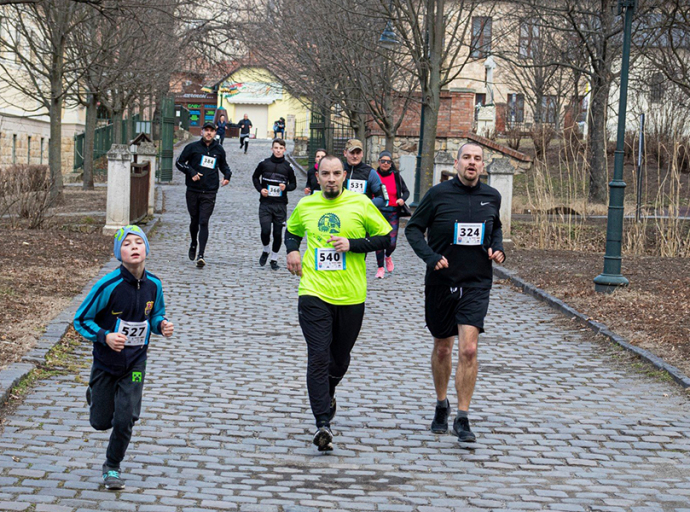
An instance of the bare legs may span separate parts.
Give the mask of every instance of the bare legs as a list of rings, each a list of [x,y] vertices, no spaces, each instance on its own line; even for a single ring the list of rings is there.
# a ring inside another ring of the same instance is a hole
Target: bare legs
[[[468,411],[474,390],[477,376],[478,365],[477,360],[477,349],[479,329],[473,326],[458,325],[459,349],[459,359],[455,379],[455,384],[458,400],[458,409]],[[446,399],[448,383],[452,372],[452,356],[454,337],[439,339],[434,337],[434,346],[431,360],[432,372],[437,398],[440,402]]]

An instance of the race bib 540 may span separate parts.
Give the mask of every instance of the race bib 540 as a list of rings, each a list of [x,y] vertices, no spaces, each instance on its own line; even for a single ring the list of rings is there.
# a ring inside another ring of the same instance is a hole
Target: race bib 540
[[[346,266],[345,262],[346,258],[346,253],[340,253],[332,248],[317,248],[315,251],[315,267],[317,271],[330,271],[345,270]]]
[[[456,221],[454,235],[454,244],[456,245],[475,246],[482,245],[484,240],[484,223],[457,223]]]

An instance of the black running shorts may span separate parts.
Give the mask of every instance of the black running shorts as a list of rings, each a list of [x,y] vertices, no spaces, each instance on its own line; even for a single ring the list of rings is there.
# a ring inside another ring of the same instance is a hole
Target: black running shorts
[[[435,338],[447,338],[458,334],[458,325],[469,325],[477,327],[480,332],[484,332],[484,319],[488,310],[490,294],[490,289],[474,288],[455,288],[447,286],[426,286],[425,291],[425,319],[429,330]]]

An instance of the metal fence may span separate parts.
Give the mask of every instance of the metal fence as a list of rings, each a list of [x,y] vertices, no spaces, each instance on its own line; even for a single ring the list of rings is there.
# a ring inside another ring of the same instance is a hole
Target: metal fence
[[[112,145],[113,135],[113,124],[109,124],[98,128],[94,131],[94,161],[104,156],[110,149]],[[85,133],[75,134],[75,155],[73,168],[75,170],[83,168],[84,162],[84,147]],[[94,173],[104,171],[94,169]]]
[[[308,157],[308,164],[310,169],[314,165],[315,161],[315,154],[317,149],[324,148],[329,153],[337,156],[343,154],[345,146],[347,140],[355,137],[355,133],[344,118],[337,116],[328,117],[313,111],[311,121],[309,126]]]

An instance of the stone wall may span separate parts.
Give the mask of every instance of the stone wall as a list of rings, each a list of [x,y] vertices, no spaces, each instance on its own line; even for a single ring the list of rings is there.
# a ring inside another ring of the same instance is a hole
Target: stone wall
[[[48,164],[50,132],[50,127],[48,122],[32,119],[0,115],[0,166],[6,166],[14,164]],[[72,172],[74,161],[74,134],[83,131],[83,126],[76,124],[63,124],[62,135],[62,149],[61,162],[63,176]]]
[[[462,145],[468,142],[476,143],[483,147],[486,165],[490,164],[494,159],[506,157],[510,159],[516,169],[521,172],[530,168],[532,160],[529,156],[496,143],[486,138],[470,133],[465,133],[464,136],[452,137],[437,137],[435,147],[436,161],[441,153],[445,153],[454,159],[457,152]],[[411,137],[396,137],[393,152],[393,159],[398,163],[401,156],[406,155],[416,156],[418,151],[418,135]],[[376,168],[379,153],[385,149],[385,138],[381,135],[370,135],[367,140],[367,160]],[[442,155],[442,159],[448,158]]]

